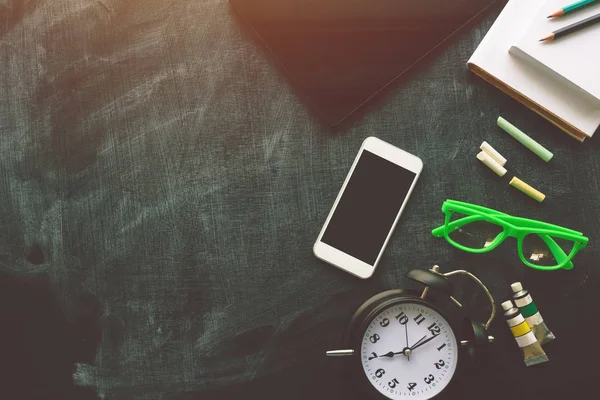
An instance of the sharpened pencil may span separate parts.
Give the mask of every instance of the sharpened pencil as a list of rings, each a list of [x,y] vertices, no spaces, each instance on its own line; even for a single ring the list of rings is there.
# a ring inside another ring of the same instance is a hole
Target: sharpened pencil
[[[548,18],[553,18],[561,16],[580,9],[594,3],[599,0],[581,0],[574,3],[564,7],[556,11],[547,17]]]
[[[600,14],[598,14],[588,18],[565,27],[553,32],[540,40],[540,42],[551,41],[567,35],[585,28],[600,22]]]

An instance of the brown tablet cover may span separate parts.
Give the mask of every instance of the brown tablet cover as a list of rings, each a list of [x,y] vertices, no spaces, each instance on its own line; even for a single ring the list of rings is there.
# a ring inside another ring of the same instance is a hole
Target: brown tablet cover
[[[497,0],[229,0],[233,7],[275,59],[280,68],[302,95],[310,107],[330,126],[338,126],[394,84],[420,61],[437,49],[461,28],[470,23],[493,5]]]

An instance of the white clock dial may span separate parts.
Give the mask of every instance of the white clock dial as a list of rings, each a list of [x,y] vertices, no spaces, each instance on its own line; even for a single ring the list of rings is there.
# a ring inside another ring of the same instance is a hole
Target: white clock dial
[[[405,302],[385,309],[375,317],[367,327],[361,346],[360,355],[364,372],[375,389],[390,399],[409,399],[422,400],[429,399],[440,393],[450,381],[456,369],[458,355],[457,340],[447,320],[436,311],[422,304]]]

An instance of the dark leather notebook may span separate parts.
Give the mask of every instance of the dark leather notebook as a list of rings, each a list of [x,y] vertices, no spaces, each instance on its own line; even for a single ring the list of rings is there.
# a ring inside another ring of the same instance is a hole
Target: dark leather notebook
[[[230,0],[233,7],[249,25],[273,56],[284,72],[308,102],[309,106],[330,126],[337,126],[369,102],[459,29],[473,20],[491,7],[495,0]]]

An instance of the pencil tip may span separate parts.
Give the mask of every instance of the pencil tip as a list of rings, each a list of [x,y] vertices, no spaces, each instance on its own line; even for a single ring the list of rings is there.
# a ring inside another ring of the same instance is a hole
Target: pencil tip
[[[552,18],[561,16],[565,14],[564,10],[563,9],[559,9],[561,10],[558,10],[546,17],[548,18]]]

